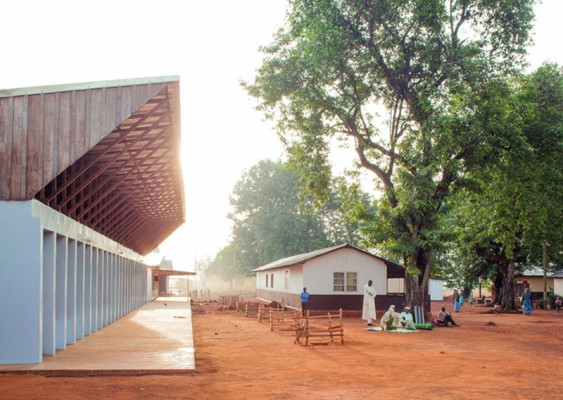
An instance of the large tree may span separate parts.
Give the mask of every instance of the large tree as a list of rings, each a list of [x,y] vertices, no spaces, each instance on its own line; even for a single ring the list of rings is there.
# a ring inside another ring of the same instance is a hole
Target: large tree
[[[450,191],[467,169],[479,165],[492,155],[497,133],[495,108],[487,105],[496,98],[489,90],[493,81],[520,66],[529,38],[528,33],[533,19],[532,0],[295,0],[290,2],[286,25],[277,34],[273,43],[263,49],[265,59],[254,81],[246,85],[249,93],[261,100],[259,108],[278,123],[280,134],[292,155],[307,155],[300,158],[308,183],[305,187],[314,192],[321,192],[326,183],[322,173],[320,183],[313,171],[327,164],[331,138],[347,138],[353,140],[360,166],[376,174],[384,194],[379,209],[382,213],[380,220],[385,232],[387,249],[402,257],[406,268],[407,301],[414,304],[423,304],[433,259],[433,250],[437,242],[434,232],[444,210],[444,202]]]
[[[506,94],[511,122],[512,134],[496,163],[475,171],[471,175],[479,185],[479,190],[460,191],[456,199],[455,220],[451,225],[456,227],[457,253],[464,262],[460,269],[466,277],[488,275],[495,281],[494,301],[504,311],[514,311],[514,274],[517,268],[533,265],[542,265],[543,245],[548,245],[548,253],[552,265],[559,264],[563,227],[563,194],[561,190],[563,179],[562,149],[563,137],[563,72],[556,64],[545,64],[536,71],[515,81],[511,93]]]
[[[278,259],[323,248],[332,245],[346,243],[358,244],[358,223],[349,220],[344,202],[353,195],[352,204],[369,204],[368,197],[356,190],[346,190],[350,187],[340,179],[332,180],[327,201],[318,209],[311,207],[307,197],[300,189],[297,183],[298,178],[285,163],[263,160],[245,172],[234,188],[231,198],[232,211],[229,216],[233,223],[231,242],[220,251],[211,266],[211,271],[228,279],[246,275],[253,269]]]

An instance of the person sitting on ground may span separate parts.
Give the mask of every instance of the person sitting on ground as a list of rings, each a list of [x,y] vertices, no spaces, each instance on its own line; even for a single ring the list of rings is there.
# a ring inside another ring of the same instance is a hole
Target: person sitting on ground
[[[428,322],[435,326],[439,326],[438,322],[435,317],[431,312],[429,312],[428,317]]]
[[[400,322],[401,318],[400,314],[395,312],[395,306],[391,305],[386,313],[382,317],[380,323],[382,330],[391,330],[396,329],[402,327]]]
[[[459,327],[461,326],[455,322],[452,316],[449,312],[446,311],[446,307],[442,305],[441,311],[438,315],[437,320],[438,326],[445,326],[447,327],[451,323],[452,326],[456,326]]]
[[[401,312],[401,325],[407,329],[411,330],[415,330],[417,328],[415,328],[413,316],[410,311],[410,307],[406,305],[403,312]]]

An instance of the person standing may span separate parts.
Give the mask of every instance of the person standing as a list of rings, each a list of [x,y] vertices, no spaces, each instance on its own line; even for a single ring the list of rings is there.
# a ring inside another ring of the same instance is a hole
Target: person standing
[[[303,291],[300,295],[301,301],[302,316],[305,316],[306,310],[308,310],[309,293],[307,292],[307,288],[305,287],[304,286]]]
[[[556,301],[555,299],[555,304],[556,312],[558,313],[560,310],[562,304],[562,300],[561,300],[560,296],[557,296]]]
[[[460,296],[458,291],[459,290],[455,289],[454,290],[453,298],[454,312],[460,312],[460,304],[459,299],[460,301]]]
[[[528,316],[531,316],[533,309],[532,299],[531,294],[528,287],[524,288],[524,293],[522,297],[522,306],[524,314]]]
[[[373,285],[373,280],[369,280],[367,284],[364,286],[363,305],[362,319],[367,321],[367,326],[373,326],[373,322],[376,318],[376,313],[375,298],[377,294],[375,288],[371,285]]]

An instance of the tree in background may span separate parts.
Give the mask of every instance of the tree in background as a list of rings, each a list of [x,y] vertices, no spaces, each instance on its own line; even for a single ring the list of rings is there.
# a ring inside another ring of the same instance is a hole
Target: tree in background
[[[406,280],[407,303],[421,305],[428,291],[428,281],[434,260],[434,250],[439,243],[437,232],[447,211],[445,205],[451,190],[469,170],[480,167],[495,155],[498,136],[506,134],[507,130],[499,126],[499,108],[493,104],[498,98],[491,89],[495,81],[518,68],[523,60],[533,17],[532,0],[480,1],[456,0],[295,0],[290,3],[286,26],[277,33],[274,43],[263,49],[266,57],[254,81],[245,85],[249,93],[261,101],[258,108],[276,122],[293,164],[299,165],[301,187],[321,199],[326,199],[329,144],[334,137],[353,140],[360,166],[372,172],[378,179],[383,196],[377,207],[377,218],[372,219],[370,247],[381,246],[402,259],[407,269]]]
[[[253,269],[278,259],[315,250],[337,244],[358,242],[358,223],[347,220],[347,212],[343,203],[352,196],[357,196],[350,202],[354,205],[369,201],[366,195],[350,189],[343,179],[335,179],[327,200],[322,208],[312,208],[297,184],[297,177],[284,163],[265,160],[249,169],[236,184],[231,197],[232,212],[228,216],[233,222],[231,242],[219,252],[210,266],[210,271],[228,280],[241,276],[246,276]]]
[[[549,254],[552,265],[560,265],[560,250],[562,241],[563,201],[562,185],[563,181],[562,157],[563,129],[563,76],[561,67],[551,64],[545,64],[533,73],[518,80],[510,93],[505,94],[507,115],[512,122],[503,125],[511,127],[512,132],[496,162],[471,173],[477,190],[462,190],[457,193],[451,226],[455,228],[455,254],[459,263],[452,273],[461,275],[468,282],[482,276],[489,276],[494,281],[493,300],[504,311],[513,311],[516,307],[514,301],[514,274],[519,266],[542,265],[543,243],[549,243]]]

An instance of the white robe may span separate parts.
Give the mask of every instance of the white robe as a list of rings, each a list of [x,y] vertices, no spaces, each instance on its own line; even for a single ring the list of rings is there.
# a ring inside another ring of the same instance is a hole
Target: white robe
[[[364,288],[363,305],[362,319],[370,321],[376,319],[376,315],[375,296],[377,295],[376,291],[373,286],[369,286],[366,284]]]
[[[392,325],[395,327],[401,327],[400,320],[401,322],[401,315],[398,313],[396,313],[394,307],[390,307],[388,311],[383,315],[380,321],[380,324],[384,331],[385,329],[386,331],[388,321],[393,320]]]

